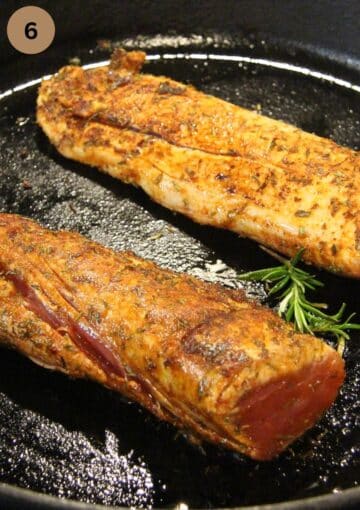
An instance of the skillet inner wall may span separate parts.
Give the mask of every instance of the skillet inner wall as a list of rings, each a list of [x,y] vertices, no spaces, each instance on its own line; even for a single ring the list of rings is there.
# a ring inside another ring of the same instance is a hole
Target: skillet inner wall
[[[267,2],[263,0],[226,0],[226,6],[219,0],[178,1],[160,0],[153,2],[146,0],[123,0],[119,3],[112,0],[93,0],[84,4],[84,0],[63,0],[59,3],[48,0],[37,0],[36,4],[48,10],[54,19],[56,27],[56,44],[63,44],[68,40],[73,47],[80,37],[88,37],[94,40],[99,38],[141,34],[152,36],[159,34],[178,34],[183,35],[217,33],[238,37],[240,33],[246,36],[254,32],[268,40],[277,38],[285,43],[288,48],[292,46],[320,55],[324,55],[346,66],[360,70],[360,3],[356,0],[346,0],[346,10],[339,0],[319,0],[315,3],[311,0],[288,0],[284,2]],[[9,63],[14,58],[18,59],[19,55],[11,46],[7,39],[6,30],[6,23],[13,11],[21,6],[19,0],[8,0],[3,2],[0,20],[0,46],[2,50],[0,54],[0,61]],[[47,52],[33,59],[34,63],[47,58]],[[25,56],[24,62],[30,60]]]
[[[359,354],[354,334],[347,353],[348,377],[341,396],[323,421],[277,460],[261,464],[205,444],[203,452],[178,436],[172,427],[161,423],[133,404],[127,404],[117,395],[86,381],[74,381],[38,368],[15,353],[4,351],[0,361],[0,389],[2,401],[0,445],[0,480],[52,494],[88,501],[111,504],[127,504],[139,486],[129,484],[119,496],[116,480],[106,478],[106,471],[87,474],[79,476],[69,451],[59,448],[59,439],[63,433],[60,424],[70,431],[79,432],[95,446],[104,449],[105,429],[115,434],[119,441],[119,453],[125,454],[134,449],[134,459],[141,457],[152,476],[154,490],[149,486],[138,506],[152,504],[159,506],[184,501],[193,507],[228,506],[266,503],[311,496],[354,486],[356,482],[356,456],[357,452],[356,407],[359,378],[354,371]],[[227,232],[199,226],[154,204],[141,192],[90,169],[61,158],[49,144],[34,122],[35,87],[4,98],[0,122],[0,210],[30,216],[51,227],[73,229],[116,249],[129,249],[172,269],[189,271],[236,287],[235,270],[265,267],[274,263],[255,244]],[[298,125],[304,129],[335,139],[339,143],[359,149],[359,100],[356,94],[309,78],[260,66],[214,61],[168,59],[148,64],[146,71],[164,74],[193,84],[206,92]],[[351,311],[360,311],[355,296],[359,283],[320,273],[327,287],[320,298],[336,308],[345,300]],[[41,440],[30,433],[27,410],[34,411],[44,423]],[[207,264],[215,262],[219,257],[229,268],[222,273],[209,273]],[[82,472],[86,471],[87,450],[75,443]],[[85,62],[89,60],[89,51],[84,50],[78,54]],[[46,417],[55,426],[48,432]],[[100,489],[108,484],[108,491]]]

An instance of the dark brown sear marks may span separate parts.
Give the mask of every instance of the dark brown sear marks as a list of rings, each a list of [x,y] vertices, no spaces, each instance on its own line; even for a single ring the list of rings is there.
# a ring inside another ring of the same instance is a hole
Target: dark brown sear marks
[[[146,57],[145,53],[139,51],[127,52],[120,48],[116,48],[112,54],[111,59],[109,66],[109,69],[113,71],[120,70],[127,70],[130,72],[135,74],[139,72],[142,67]]]
[[[355,238],[355,246],[356,250],[360,251],[360,227],[359,225],[356,229]]]
[[[300,217],[308,217],[312,214],[311,213],[310,211],[302,210],[298,210],[295,212],[295,216]]]
[[[130,83],[131,83],[132,79],[133,79],[132,74],[127,74],[129,75],[115,76],[113,79],[109,88],[112,91],[118,88],[126,85]]]
[[[185,87],[180,87],[171,85],[171,83],[167,81],[166,81],[162,83],[161,83],[158,88],[158,93],[160,94],[181,95],[185,93],[186,89]]]
[[[234,312],[231,311],[227,312],[222,312],[214,314],[195,326],[184,335],[181,341],[183,352],[187,355],[196,355],[202,358],[208,364],[213,366],[217,365],[220,366],[226,364],[242,364],[250,361],[247,355],[242,349],[234,349],[234,345],[231,339],[218,342],[214,340],[214,336],[209,337],[209,331],[213,331],[219,329],[223,329],[234,320]]]

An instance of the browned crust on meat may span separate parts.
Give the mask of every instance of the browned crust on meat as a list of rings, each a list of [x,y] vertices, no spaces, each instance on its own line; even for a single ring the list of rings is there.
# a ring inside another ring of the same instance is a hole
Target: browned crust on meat
[[[19,350],[39,363],[78,377],[89,377],[139,402],[156,415],[196,435],[260,459],[273,456],[314,423],[334,399],[344,376],[343,362],[336,352],[319,339],[294,332],[293,328],[268,309],[246,299],[242,291],[234,291],[200,281],[193,277],[168,271],[130,253],[116,253],[75,233],[47,231],[32,221],[13,215],[0,214],[0,341]],[[274,411],[267,417],[274,425],[272,434],[260,440],[238,413],[236,421],[232,417],[243,397],[255,402],[251,395],[261,388],[270,388],[280,380],[280,394],[286,390],[292,395],[293,380],[311,369],[320,385],[302,388],[301,396],[310,409],[302,415],[302,425],[293,430],[291,411],[288,418],[292,435],[285,441],[283,427],[279,441]],[[79,349],[67,328],[53,328],[29,307],[29,299],[15,281],[25,281],[42,303],[55,315],[71,318],[84,328],[93,331],[116,358],[124,370],[124,377],[105,369]],[[331,370],[335,382],[330,386],[323,375]],[[317,399],[321,392],[326,392],[326,399]]]
[[[97,167],[119,179],[142,187],[154,200],[199,222],[229,229],[255,240],[287,255],[293,255],[302,247],[306,248],[304,256],[306,261],[335,272],[358,278],[360,274],[359,230],[360,226],[360,160],[358,152],[340,146],[331,141],[302,131],[282,122],[273,120],[207,95],[168,78],[138,73],[144,54],[119,51],[114,55],[110,66],[86,71],[78,67],[67,66],[51,79],[43,82],[39,92],[37,118],[44,131],[63,155]]]

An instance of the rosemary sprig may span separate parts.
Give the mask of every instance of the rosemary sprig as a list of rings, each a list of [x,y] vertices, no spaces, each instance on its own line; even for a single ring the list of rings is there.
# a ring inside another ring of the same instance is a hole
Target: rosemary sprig
[[[271,286],[268,296],[276,296],[279,301],[278,308],[278,314],[289,322],[293,322],[297,331],[312,334],[330,334],[337,339],[339,353],[343,353],[345,341],[349,339],[348,329],[360,329],[360,324],[352,323],[351,320],[355,314],[351,314],[344,320],[344,314],[346,306],[344,302],[336,314],[331,315],[326,313],[327,303],[315,303],[308,300],[305,293],[309,290],[313,291],[324,285],[312,275],[297,266],[302,258],[305,249],[300,249],[290,261],[267,249],[263,248],[283,264],[278,266],[240,274],[239,279],[243,280],[265,282]]]

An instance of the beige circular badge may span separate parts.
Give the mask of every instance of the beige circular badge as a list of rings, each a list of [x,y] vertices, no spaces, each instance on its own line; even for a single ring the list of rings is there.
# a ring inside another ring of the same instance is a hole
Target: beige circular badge
[[[40,53],[48,48],[54,39],[55,33],[55,25],[53,19],[47,11],[39,7],[33,6],[27,6],[19,9],[14,12],[9,19],[7,27],[7,33],[9,41],[16,50],[26,54],[35,54]]]

